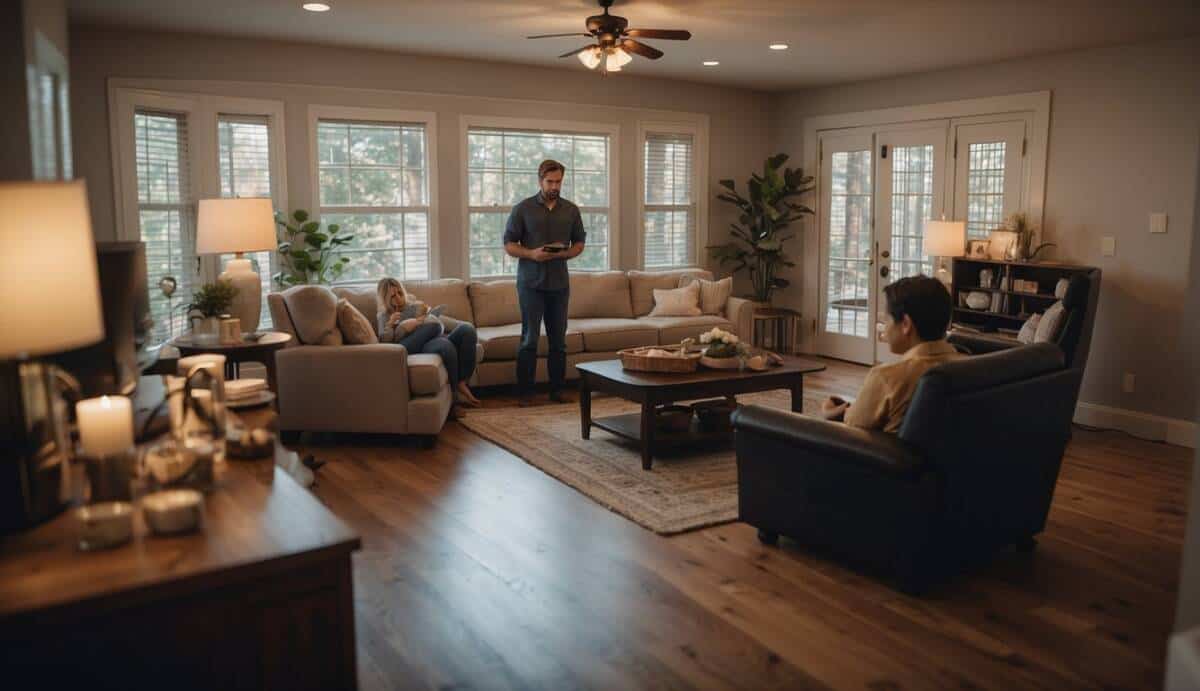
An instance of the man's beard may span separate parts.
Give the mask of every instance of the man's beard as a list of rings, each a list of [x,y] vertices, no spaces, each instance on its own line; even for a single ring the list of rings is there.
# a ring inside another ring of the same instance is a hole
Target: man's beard
[[[556,200],[559,196],[560,192],[556,190],[546,190],[543,195],[548,199],[552,200]]]

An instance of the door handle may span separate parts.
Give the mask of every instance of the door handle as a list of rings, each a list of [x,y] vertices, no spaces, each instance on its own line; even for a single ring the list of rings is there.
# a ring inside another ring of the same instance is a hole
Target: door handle
[[[890,257],[890,251],[885,249],[880,253],[882,258],[886,258],[885,259]]]
[[[881,277],[886,278],[890,274],[889,266],[885,265],[880,268],[879,273]]]

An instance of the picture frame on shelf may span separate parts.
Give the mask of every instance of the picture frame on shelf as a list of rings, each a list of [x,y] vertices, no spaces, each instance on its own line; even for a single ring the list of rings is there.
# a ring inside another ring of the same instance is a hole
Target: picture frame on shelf
[[[973,239],[968,241],[967,250],[967,257],[974,259],[989,259],[989,250],[990,240],[982,239]]]

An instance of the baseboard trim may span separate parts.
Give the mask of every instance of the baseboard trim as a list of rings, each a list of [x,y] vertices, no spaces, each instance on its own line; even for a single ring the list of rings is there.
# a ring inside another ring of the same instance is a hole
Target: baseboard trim
[[[1118,429],[1137,436],[1188,448],[1196,448],[1198,428],[1197,422],[1160,416],[1084,402],[1080,402],[1077,406],[1074,421],[1080,424],[1091,426]]]

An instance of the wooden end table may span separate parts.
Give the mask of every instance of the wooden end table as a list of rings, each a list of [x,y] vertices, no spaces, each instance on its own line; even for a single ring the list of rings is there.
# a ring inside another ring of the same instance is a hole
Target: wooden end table
[[[694,373],[659,373],[626,371],[619,360],[598,361],[576,364],[580,377],[580,397],[581,437],[589,440],[591,427],[597,427],[613,434],[640,443],[643,469],[650,470],[655,451],[668,447],[729,441],[728,433],[711,433],[702,431],[695,422],[687,432],[667,433],[655,429],[655,406],[679,401],[736,395],[778,389],[790,389],[792,412],[801,412],[803,401],[803,378],[805,374],[824,370],[825,366],[818,362],[786,356],[784,365],[763,371],[701,369]],[[595,390],[642,404],[640,413],[593,419],[591,415],[591,394]]]
[[[234,344],[216,342],[208,343],[194,341],[191,336],[179,336],[168,343],[178,349],[183,357],[199,354],[212,353],[224,355],[226,359],[226,380],[236,379],[239,372],[238,364],[245,362],[260,362],[266,367],[269,389],[277,394],[275,353],[287,345],[293,339],[289,333],[266,331],[258,341],[245,340]]]
[[[753,311],[752,345],[784,354],[795,354],[799,349],[801,316],[799,312],[785,308],[758,307]]]

